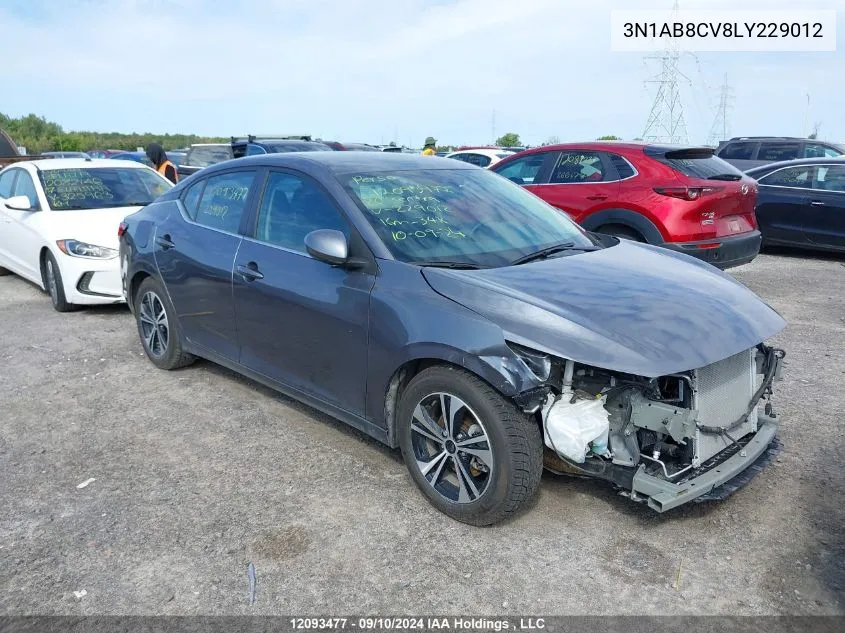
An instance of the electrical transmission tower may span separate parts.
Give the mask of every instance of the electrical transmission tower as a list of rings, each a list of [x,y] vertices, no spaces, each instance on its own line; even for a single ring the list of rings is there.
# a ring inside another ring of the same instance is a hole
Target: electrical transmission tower
[[[661,72],[646,82],[657,84],[657,92],[648,117],[642,137],[645,141],[652,142],[684,144],[688,142],[688,137],[679,87],[679,81],[682,79],[691,84],[692,82],[680,71],[679,64],[681,54],[676,43],[672,40],[665,51],[658,57],[646,58],[660,61]],[[677,16],[679,9],[678,1],[676,0],[672,12],[673,17]]]
[[[721,88],[720,98],[718,107],[707,141],[707,145],[712,146],[718,145],[718,142],[729,138],[728,114],[733,98],[732,89],[728,82],[728,77],[725,73],[724,82]]]

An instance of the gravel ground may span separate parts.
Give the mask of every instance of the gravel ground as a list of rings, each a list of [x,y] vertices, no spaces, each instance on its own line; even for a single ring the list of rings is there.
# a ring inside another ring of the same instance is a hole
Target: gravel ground
[[[784,449],[776,463],[727,501],[684,507],[661,516],[614,493],[606,485],[545,474],[537,501],[517,518],[485,530],[458,524],[435,511],[415,489],[398,454],[323,415],[205,361],[178,372],[159,372],[143,356],[131,315],[122,307],[90,309],[61,316],[38,289],[15,277],[0,277],[0,614],[348,614],[355,613],[544,614],[845,614],[845,476],[842,468],[845,367],[845,259],[780,252],[764,255],[733,273],[783,314],[790,325],[775,341],[789,353],[775,402],[781,418]],[[247,563],[254,563],[259,578],[256,603],[247,605]]]

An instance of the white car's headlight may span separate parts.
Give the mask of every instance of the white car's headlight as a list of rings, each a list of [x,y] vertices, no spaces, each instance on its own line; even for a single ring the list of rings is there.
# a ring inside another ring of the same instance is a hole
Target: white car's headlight
[[[57,240],[57,245],[62,252],[70,256],[87,258],[104,259],[110,259],[118,256],[118,250],[86,243],[75,240],[70,239],[66,240]]]

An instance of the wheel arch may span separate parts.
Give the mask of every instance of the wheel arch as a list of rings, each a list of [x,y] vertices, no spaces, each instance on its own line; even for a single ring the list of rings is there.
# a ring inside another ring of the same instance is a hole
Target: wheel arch
[[[415,353],[410,354],[392,374],[386,386],[378,392],[381,407],[373,411],[373,415],[381,417],[379,421],[386,429],[389,446],[398,447],[396,432],[396,411],[403,392],[414,377],[426,369],[435,366],[449,366],[467,371],[490,386],[504,397],[511,399],[523,392],[540,386],[537,381],[517,358],[512,354],[493,357],[481,357],[469,354],[461,350],[440,345],[432,345],[419,348]]]
[[[650,244],[660,245],[666,241],[659,227],[648,218],[638,212],[622,208],[606,209],[595,213],[583,219],[580,223],[583,228],[589,231],[594,231],[606,225],[619,225],[637,231]]]

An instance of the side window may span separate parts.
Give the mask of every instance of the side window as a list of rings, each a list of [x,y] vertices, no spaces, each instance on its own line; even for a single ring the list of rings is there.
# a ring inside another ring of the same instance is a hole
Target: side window
[[[255,170],[228,173],[208,178],[198,206],[195,221],[200,224],[213,228],[233,233],[238,231],[240,223],[255,176]]]
[[[268,153],[261,147],[257,145],[249,143],[247,147],[246,156],[265,154]]]
[[[469,160],[469,155],[464,153],[460,153],[462,154],[457,154],[449,157],[452,159],[457,160],[458,160],[462,162],[468,162]]]
[[[771,162],[775,162],[798,159],[800,146],[798,143],[768,142],[762,144],[758,156],[758,160],[762,160]]]
[[[37,194],[34,183],[29,173],[22,170],[20,170],[17,181],[15,185],[15,190],[13,195],[18,196],[26,196],[29,200],[31,208],[40,208]]]
[[[616,170],[620,180],[624,180],[633,176],[637,173],[628,161],[620,155],[612,154],[607,154],[611,162]]]
[[[485,167],[489,165],[491,161],[490,158],[481,154],[472,153],[468,154],[468,158],[467,162],[474,165],[481,167]]]
[[[757,143],[751,142],[738,142],[736,143],[730,143],[724,147],[718,155],[721,158],[725,160],[752,160]]]
[[[533,183],[542,167],[548,153],[536,153],[509,162],[500,169],[495,170],[497,173],[519,184],[524,185]]]
[[[759,179],[759,184],[767,186],[774,186],[798,188],[811,188],[813,183],[813,166],[801,166],[778,170]]]
[[[822,190],[840,192],[845,192],[845,165],[834,165],[830,166],[818,166],[814,184],[814,188]]]
[[[836,157],[843,154],[834,148],[816,143],[805,143],[803,157],[806,158],[821,158]]]
[[[16,174],[21,170],[17,169],[11,169],[0,174],[0,198],[6,199],[12,196],[12,186],[14,182]]]
[[[562,151],[552,173],[550,183],[564,184],[577,183],[602,182],[606,178],[599,153],[587,151]]]
[[[182,197],[182,202],[188,215],[192,220],[196,220],[200,198],[206,183],[206,179],[203,179],[188,188],[184,193]]]
[[[347,224],[329,197],[311,181],[288,173],[274,172],[269,175],[258,216],[255,236],[258,240],[300,252],[306,253],[304,241],[307,234],[315,230],[324,229],[337,230],[349,235]]]

